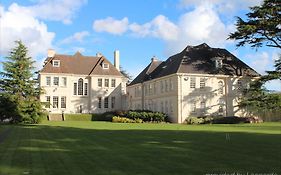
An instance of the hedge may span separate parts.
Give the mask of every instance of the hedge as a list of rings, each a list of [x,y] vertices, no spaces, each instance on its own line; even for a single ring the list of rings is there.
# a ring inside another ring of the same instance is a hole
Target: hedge
[[[94,117],[95,114],[64,114],[64,119],[68,121],[92,121]]]

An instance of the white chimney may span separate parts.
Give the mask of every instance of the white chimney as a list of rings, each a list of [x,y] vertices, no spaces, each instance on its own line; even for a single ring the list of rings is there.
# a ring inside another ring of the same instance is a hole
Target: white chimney
[[[114,65],[117,70],[120,71],[120,55],[119,50],[115,50],[114,53]]]
[[[55,54],[55,50],[51,49],[48,49],[47,56],[50,57],[54,57],[56,53]]]

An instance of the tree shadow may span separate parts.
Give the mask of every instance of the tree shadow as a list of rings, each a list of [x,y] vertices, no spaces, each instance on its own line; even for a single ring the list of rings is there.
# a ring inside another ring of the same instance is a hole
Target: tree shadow
[[[182,130],[149,130],[138,128],[139,125],[127,130],[118,128],[110,130],[105,128],[98,129],[86,129],[70,127],[38,125],[40,126],[16,126],[10,136],[0,146],[0,174],[21,174],[25,172],[32,174],[116,174],[124,175],[128,174],[200,174],[224,172],[254,172],[258,173],[265,172],[273,172],[279,174],[281,171],[279,164],[281,159],[280,150],[281,139],[280,134],[274,134],[235,132],[229,132],[230,139],[226,139],[225,131],[218,132],[210,131],[200,131],[200,128],[188,131]]]

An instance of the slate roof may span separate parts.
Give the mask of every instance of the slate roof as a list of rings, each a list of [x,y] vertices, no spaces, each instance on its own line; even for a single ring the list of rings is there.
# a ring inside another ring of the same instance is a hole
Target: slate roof
[[[205,74],[210,74],[240,76],[248,76],[252,77],[261,76],[257,72],[235,56],[225,49],[217,48],[212,48],[205,43],[195,46],[188,46],[181,52],[174,55],[170,57],[165,61],[160,64],[151,72],[147,73],[147,69],[150,67],[151,63],[129,84],[132,85],[157,78],[177,73]],[[223,64],[222,68],[216,68],[215,63],[215,59],[221,59]]]
[[[77,52],[73,55],[67,55],[57,54],[56,53],[54,57],[49,57],[45,60],[45,64],[41,71],[39,72],[44,73],[64,73],[68,74],[89,75],[112,75],[123,76],[104,56],[99,57],[87,56],[83,56],[81,53]],[[60,66],[58,67],[53,67],[52,62],[54,60],[59,60],[60,62]],[[103,69],[102,66],[103,63],[108,63],[109,65],[109,69]]]

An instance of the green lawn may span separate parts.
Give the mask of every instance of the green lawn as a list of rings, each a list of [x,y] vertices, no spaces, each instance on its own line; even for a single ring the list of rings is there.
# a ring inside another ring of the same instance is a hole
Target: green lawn
[[[4,125],[0,125],[0,175],[21,175],[25,174],[40,175],[87,175],[91,174],[100,175],[138,175],[143,174],[168,175],[181,174],[185,175],[194,174],[223,173],[249,173],[272,173],[281,174],[281,123],[248,124],[234,125],[200,125],[196,126],[173,124],[127,124],[100,122],[74,122],[46,122],[40,125],[20,125],[16,126]],[[230,137],[230,140],[225,138],[227,133]]]

